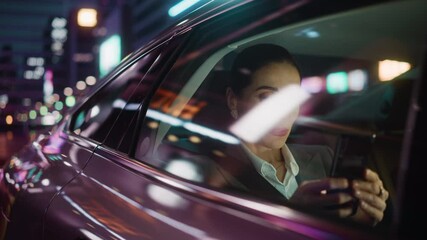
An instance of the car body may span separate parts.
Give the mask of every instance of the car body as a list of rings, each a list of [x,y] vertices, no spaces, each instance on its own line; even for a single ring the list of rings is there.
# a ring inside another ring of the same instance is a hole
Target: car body
[[[108,75],[47,134],[42,135],[11,158],[3,168],[0,189],[2,236],[8,239],[275,239],[353,239],[406,238],[418,232],[408,227],[413,222],[413,189],[404,188],[420,173],[416,170],[419,160],[421,123],[424,115],[417,111],[426,105],[420,100],[421,80],[425,75],[426,20],[423,11],[427,7],[425,1],[285,1],[231,1],[209,1],[125,59]],[[235,51],[257,43],[272,43],[284,46],[296,57],[302,72],[302,87],[311,93],[311,97],[300,109],[300,117],[295,124],[289,141],[300,144],[320,144],[329,146],[335,153],[335,170],[355,164],[374,169],[380,176],[390,196],[383,221],[374,227],[357,224],[347,220],[320,215],[254,192],[233,182],[233,174],[240,169],[239,160],[232,158],[229,149],[240,144],[239,139],[228,132],[230,124],[224,96],[227,67]],[[381,82],[377,72],[379,62],[386,59],[395,60],[409,68],[394,75],[391,81]],[[342,80],[341,75],[346,75],[346,86],[330,83]]]

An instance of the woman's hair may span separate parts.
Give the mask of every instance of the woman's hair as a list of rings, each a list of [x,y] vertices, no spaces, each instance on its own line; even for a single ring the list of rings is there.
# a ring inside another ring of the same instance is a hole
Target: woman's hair
[[[285,62],[296,68],[299,74],[300,72],[298,67],[291,54],[284,48],[280,46],[272,44],[259,44],[247,48],[238,53],[235,59],[231,69],[231,79],[229,79],[229,86],[235,94],[239,96],[244,89],[251,84],[251,78],[254,73],[261,68],[272,63],[280,63]]]

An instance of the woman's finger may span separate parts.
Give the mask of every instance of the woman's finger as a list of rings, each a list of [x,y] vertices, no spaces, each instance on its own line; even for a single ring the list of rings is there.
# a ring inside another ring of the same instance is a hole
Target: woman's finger
[[[364,202],[381,211],[384,211],[386,208],[386,202],[379,196],[371,194],[368,192],[360,191],[358,190],[354,193],[357,198]]]
[[[354,192],[360,191],[364,192],[368,192],[382,199],[383,200],[387,200],[389,196],[389,192],[382,186],[382,182],[381,181],[377,182],[370,182],[358,180],[354,180],[352,183],[352,186],[354,190]]]
[[[384,213],[383,215],[383,211],[381,211],[374,207],[370,205],[366,202],[364,201],[360,201],[360,207],[370,216],[376,221],[374,222],[379,222],[383,219]]]
[[[379,178],[378,174],[370,169],[366,169],[365,172],[365,180],[369,181],[370,182],[381,182],[380,178]]]
[[[360,180],[355,180],[352,182],[352,186],[355,191],[358,190],[369,192],[373,194],[378,195],[381,193],[382,189],[382,183],[380,182],[372,182]]]

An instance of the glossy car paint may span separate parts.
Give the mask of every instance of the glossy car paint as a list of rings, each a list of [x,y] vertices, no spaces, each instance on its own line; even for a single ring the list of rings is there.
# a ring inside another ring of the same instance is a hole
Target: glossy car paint
[[[49,136],[42,136],[19,153],[5,166],[1,186],[1,230],[7,229],[7,238],[14,239],[44,238],[49,239],[216,239],[259,239],[260,234],[266,239],[367,239],[375,237],[353,228],[331,222],[285,207],[280,207],[254,199],[231,195],[200,187],[190,182],[174,178],[151,167],[65,130],[66,119]],[[136,52],[114,72],[107,78],[113,78],[121,68],[148,49],[176,35],[184,34],[199,24],[251,1],[221,1],[221,4],[212,3],[205,6],[205,12],[195,16],[185,23],[172,28],[156,41]],[[310,1],[300,1],[292,7],[308,4]]]
[[[12,158],[5,168],[3,181],[7,182],[7,186],[2,185],[6,191],[2,191],[2,198],[1,202],[3,214],[9,214],[13,205],[13,210],[11,215],[2,219],[2,227],[8,227],[8,232],[13,235],[19,237],[24,237],[33,236],[36,238],[42,238],[43,220],[45,212],[49,205],[51,200],[57,195],[60,190],[74,178],[79,175],[91,156],[96,146],[89,142],[66,135],[61,131],[63,126],[60,126],[56,132],[49,136],[40,135],[38,140],[28,145],[18,154]],[[21,228],[25,225],[25,231]],[[20,224],[13,224],[16,222]]]

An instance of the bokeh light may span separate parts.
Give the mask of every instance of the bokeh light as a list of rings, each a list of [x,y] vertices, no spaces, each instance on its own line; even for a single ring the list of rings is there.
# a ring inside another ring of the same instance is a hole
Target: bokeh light
[[[75,105],[76,101],[75,97],[73,96],[67,96],[66,99],[65,103],[67,107],[73,107]]]
[[[65,87],[63,92],[65,96],[71,96],[73,93],[73,89],[69,87]]]

